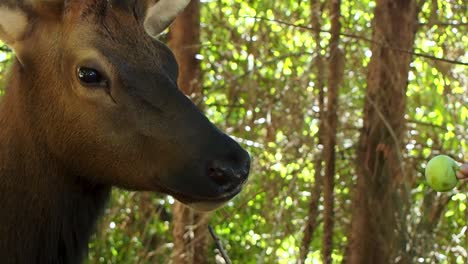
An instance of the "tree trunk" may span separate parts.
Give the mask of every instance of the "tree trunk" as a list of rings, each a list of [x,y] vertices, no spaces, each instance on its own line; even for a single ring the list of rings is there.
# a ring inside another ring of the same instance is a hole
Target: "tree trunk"
[[[179,75],[178,84],[181,90],[193,99],[201,97],[202,91],[200,83],[201,77],[200,63],[196,56],[199,52],[200,42],[200,5],[198,0],[192,0],[183,13],[179,15],[170,28],[168,43],[174,53],[179,65]],[[182,203],[176,202],[173,207],[173,232],[174,246],[172,259],[174,264],[195,264],[206,263],[208,242],[208,235],[207,226],[209,218],[207,214],[195,211],[184,205]]]
[[[179,75],[178,84],[181,90],[186,94],[190,96],[201,96],[202,92],[202,88],[200,84],[201,76],[200,61],[195,57],[200,51],[200,5],[199,0],[192,0],[184,11],[181,13],[170,27],[168,43],[174,53],[179,65]]]
[[[397,262],[395,254],[397,250],[400,232],[396,232],[397,228],[397,219],[401,217],[398,213],[400,207],[405,207],[404,203],[400,203],[398,190],[404,180],[401,152],[403,148],[404,121],[407,81],[411,55],[397,50],[412,50],[417,27],[419,7],[415,0],[377,0],[373,25],[373,35],[372,56],[368,69],[367,88],[364,110],[363,127],[360,137],[357,156],[357,185],[355,189],[350,239],[347,251],[346,262],[354,264],[377,263],[392,263]]]
[[[174,245],[172,261],[173,264],[195,264],[206,263],[208,242],[207,227],[210,215],[199,212],[197,212],[190,208],[179,202],[176,202],[173,207],[173,229]]]
[[[320,33],[321,27],[320,19],[321,17],[321,0],[311,0],[311,25],[314,30],[313,31],[314,40],[317,46],[315,52],[317,54],[315,63],[316,69],[316,79],[315,81],[319,96],[319,129],[317,133],[319,146],[323,144],[324,126],[325,119],[324,100],[324,59],[321,53],[322,48],[320,47],[321,39]],[[304,264],[309,252],[309,248],[314,232],[317,227],[317,219],[319,212],[318,207],[322,189],[322,159],[317,159],[315,164],[314,179],[314,185],[311,191],[311,196],[309,204],[309,209],[308,218],[305,226],[303,239],[301,243],[299,256],[297,264]]]
[[[322,255],[323,263],[329,264],[332,263],[333,238],[334,216],[334,196],[335,154],[337,124],[337,116],[338,104],[339,86],[341,82],[343,74],[343,64],[344,58],[343,53],[339,48],[340,33],[341,29],[340,18],[341,14],[340,10],[341,0],[330,0],[331,31],[329,69],[328,82],[326,128],[326,138],[324,147],[325,161],[324,194],[324,227],[322,249]]]

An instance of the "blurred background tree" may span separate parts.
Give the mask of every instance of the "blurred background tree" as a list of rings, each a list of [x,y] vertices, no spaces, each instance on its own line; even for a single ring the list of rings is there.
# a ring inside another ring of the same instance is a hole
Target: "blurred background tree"
[[[428,188],[423,177],[425,164],[434,154],[445,153],[459,161],[468,160],[468,18],[464,0],[364,0],[256,1],[220,0],[215,1],[192,1],[190,8],[181,16],[162,39],[172,47],[180,63],[180,86],[216,124],[248,148],[253,158],[251,177],[244,191],[224,207],[210,214],[200,214],[163,195],[114,190],[111,202],[90,245],[89,263],[224,263],[213,241],[207,237],[206,225],[211,223],[234,263],[468,263],[468,234],[467,183],[447,193],[437,193]],[[14,55],[0,43],[0,86],[4,87],[7,67]]]

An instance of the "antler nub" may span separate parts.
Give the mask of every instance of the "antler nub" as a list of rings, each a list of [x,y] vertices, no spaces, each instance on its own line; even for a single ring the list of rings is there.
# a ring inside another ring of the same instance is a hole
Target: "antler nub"
[[[154,5],[148,9],[144,23],[144,27],[146,31],[149,35],[153,37],[157,37],[162,31],[168,27],[179,13],[183,11],[188,4],[189,4],[190,0],[160,0]]]

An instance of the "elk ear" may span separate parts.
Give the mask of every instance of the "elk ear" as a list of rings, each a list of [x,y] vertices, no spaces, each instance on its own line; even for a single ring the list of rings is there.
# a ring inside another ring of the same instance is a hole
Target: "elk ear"
[[[30,18],[38,16],[43,17],[56,17],[61,14],[64,8],[65,0],[24,0],[22,1],[6,1],[6,3],[0,3],[0,40],[4,41],[8,45],[13,48],[17,47],[17,43],[23,39],[28,30],[30,24],[29,22]]]
[[[170,25],[178,14],[184,10],[186,6],[190,3],[190,0],[160,0],[155,4],[149,8],[148,8],[144,22],[144,27],[147,33],[151,36],[155,38]]]
[[[28,17],[26,13],[22,10],[16,7],[12,7],[4,6],[0,4],[0,40],[4,41],[8,45],[13,48],[15,48],[17,42],[21,40],[27,30],[28,26]]]

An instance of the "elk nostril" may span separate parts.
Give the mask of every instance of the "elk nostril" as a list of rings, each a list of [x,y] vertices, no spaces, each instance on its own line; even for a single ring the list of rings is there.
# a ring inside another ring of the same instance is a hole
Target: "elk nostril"
[[[247,152],[242,150],[237,152],[232,152],[227,155],[227,157],[223,155],[224,159],[217,160],[213,160],[208,163],[207,174],[211,181],[219,187],[221,191],[228,192],[237,189],[243,185],[247,180],[249,174],[250,168],[250,156]]]
[[[220,186],[224,186],[228,185],[232,182],[232,178],[228,173],[227,174],[225,169],[221,168],[210,167],[208,170],[208,175],[216,184]]]

